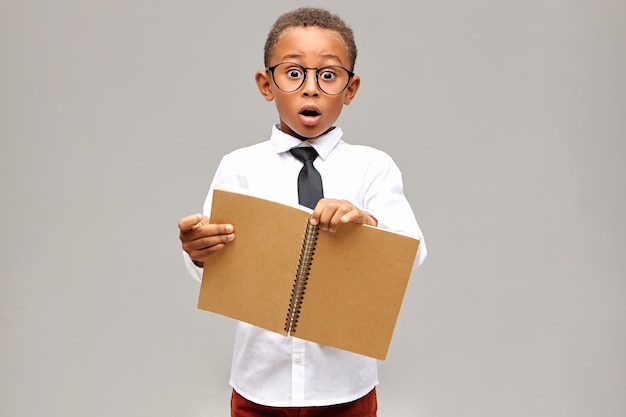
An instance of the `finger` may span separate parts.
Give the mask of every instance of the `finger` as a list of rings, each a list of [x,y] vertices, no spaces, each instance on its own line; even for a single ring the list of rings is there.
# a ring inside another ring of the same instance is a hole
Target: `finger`
[[[204,237],[193,240],[182,242],[183,250],[189,254],[192,259],[201,260],[218,250],[221,250],[226,244],[234,239],[234,233],[229,234],[213,235],[212,236]]]
[[[233,233],[234,229],[233,225],[229,224],[213,224],[208,222],[208,218],[206,218],[207,224],[204,219],[195,225],[189,230],[180,232],[179,237],[183,243],[202,239],[214,236],[226,236]]]
[[[313,212],[312,212],[309,220],[311,224],[315,225],[319,224],[320,215],[329,200],[323,198],[318,201],[318,202],[314,208]]]
[[[352,206],[344,206],[339,207],[333,214],[329,221],[328,228],[329,231],[334,232],[338,229],[338,227],[345,223],[348,222],[343,220],[346,219],[349,221],[354,217],[356,210],[358,213],[358,210]]]
[[[328,219],[332,216],[332,212],[334,212],[339,205],[339,201],[334,199],[322,198],[316,205],[311,215],[311,219],[317,223],[321,223]]]
[[[198,226],[202,221],[205,216],[201,214],[195,214],[193,215],[187,216],[180,219],[178,223],[178,227],[181,232],[191,231],[194,227],[198,227]]]
[[[332,215],[334,209],[330,207],[330,202],[321,200],[316,206],[310,218],[311,224],[315,225],[319,225],[323,230],[327,228],[328,224],[328,221]]]
[[[350,211],[354,207],[349,203],[341,201],[333,201],[335,202],[330,202],[323,207],[319,215],[319,223],[322,230],[326,230],[335,231],[337,227],[341,224],[341,217]]]
[[[229,224],[221,224],[205,223],[202,221],[194,226],[192,230],[194,232],[200,237],[205,236],[222,235],[226,235],[232,233],[234,229],[233,225]]]
[[[342,223],[348,223],[350,222],[361,223],[361,221],[359,221],[362,217],[362,213],[359,209],[354,208],[353,209],[342,215],[341,216],[339,220]]]

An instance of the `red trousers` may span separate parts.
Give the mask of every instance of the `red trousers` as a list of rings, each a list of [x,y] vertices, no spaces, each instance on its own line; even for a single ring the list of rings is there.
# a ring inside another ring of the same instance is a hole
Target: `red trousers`
[[[358,400],[348,403],[330,406],[314,407],[272,407],[256,404],[247,400],[233,390],[231,401],[231,417],[376,417],[377,413],[377,402],[376,391],[374,388],[370,393]]]

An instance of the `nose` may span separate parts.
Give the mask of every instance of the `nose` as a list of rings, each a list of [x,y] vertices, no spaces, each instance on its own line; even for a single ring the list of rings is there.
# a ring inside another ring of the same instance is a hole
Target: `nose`
[[[302,87],[302,94],[309,96],[318,96],[320,93],[319,87],[317,83],[316,76],[316,69],[307,69],[307,75],[304,80],[304,83]]]

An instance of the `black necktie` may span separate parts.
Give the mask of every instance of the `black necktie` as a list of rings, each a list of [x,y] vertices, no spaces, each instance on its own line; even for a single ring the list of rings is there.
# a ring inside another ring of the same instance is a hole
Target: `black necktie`
[[[312,163],[318,155],[316,151],[313,147],[298,147],[290,149],[290,153],[304,164],[298,176],[298,188],[299,204],[313,209],[317,203],[323,196],[323,189],[321,176]]]

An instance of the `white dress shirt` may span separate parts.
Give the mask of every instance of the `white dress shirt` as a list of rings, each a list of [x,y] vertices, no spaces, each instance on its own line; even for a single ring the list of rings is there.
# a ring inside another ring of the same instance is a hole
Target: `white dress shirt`
[[[230,383],[237,392],[249,400],[259,404],[278,407],[299,406],[319,406],[344,403],[360,399],[378,384],[376,359],[291,337],[286,337],[240,321],[238,326],[234,349]],[[342,130],[337,127],[321,137],[306,141],[320,154],[313,163],[323,178],[324,197],[346,200],[378,219],[378,227],[402,233],[421,240],[415,263],[416,268],[424,259],[427,253],[422,234],[403,192],[401,173],[391,158],[385,153],[370,147],[350,145],[342,140]],[[217,170],[204,205],[204,212],[209,218],[213,189],[222,185],[245,188],[257,196],[290,205],[298,203],[297,178],[303,164],[289,153],[289,149],[303,144],[300,140],[284,133],[274,126],[270,140],[234,151],[224,156]],[[200,281],[203,269],[196,267],[186,255],[186,264],[192,276]]]

